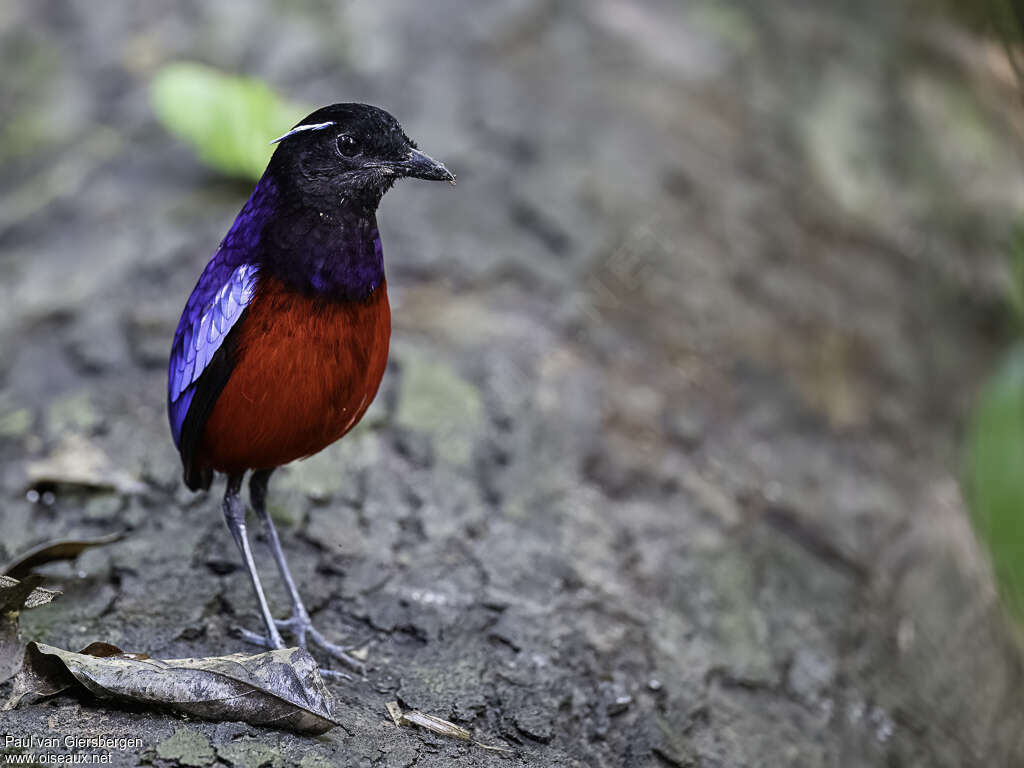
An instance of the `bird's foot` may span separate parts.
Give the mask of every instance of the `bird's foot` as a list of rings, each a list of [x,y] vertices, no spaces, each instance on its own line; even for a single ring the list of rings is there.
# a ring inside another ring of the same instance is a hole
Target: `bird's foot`
[[[231,627],[231,634],[247,643],[271,650],[280,650],[285,648],[286,646],[279,634],[276,639],[259,633],[253,632],[237,626]]]
[[[295,612],[289,619],[274,621],[278,629],[288,631],[294,636],[299,647],[307,648],[309,643],[314,645],[353,671],[361,675],[365,673],[365,666],[363,662],[353,656],[350,652],[355,646],[346,647],[330,642],[314,625],[306,612]]]
[[[288,619],[274,621],[276,631],[288,631],[293,635],[298,646],[306,650],[312,644],[360,675],[365,674],[365,664],[350,653],[355,646],[346,647],[330,642],[314,627],[308,614],[296,612]],[[275,644],[272,638],[240,628],[235,628],[235,634],[241,639],[252,644],[271,649],[285,648],[285,644],[278,633],[277,639],[280,644]],[[351,679],[351,676],[339,671],[320,669],[327,676]]]

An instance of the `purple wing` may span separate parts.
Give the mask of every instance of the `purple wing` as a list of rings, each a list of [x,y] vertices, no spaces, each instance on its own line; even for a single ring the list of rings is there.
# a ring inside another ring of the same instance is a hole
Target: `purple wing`
[[[171,429],[176,446],[181,450],[183,428],[195,395],[198,380],[253,297],[257,280],[257,271],[253,260],[264,225],[277,205],[278,193],[272,181],[266,175],[256,186],[215,254],[204,270],[187,302],[176,331],[170,356],[168,382],[168,408]]]
[[[171,427],[176,446],[180,447],[182,426],[195,393],[195,384],[228,334],[252,299],[256,289],[258,270],[253,264],[243,263],[232,269],[216,256],[206,268],[190,298],[179,322],[171,352],[168,381],[168,399]]]

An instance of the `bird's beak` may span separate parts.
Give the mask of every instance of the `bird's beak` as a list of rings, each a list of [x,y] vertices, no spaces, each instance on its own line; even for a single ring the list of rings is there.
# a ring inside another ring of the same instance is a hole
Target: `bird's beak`
[[[447,181],[455,185],[455,176],[444,165],[418,150],[412,149],[404,160],[398,161],[394,166],[396,171],[404,176],[429,180]]]

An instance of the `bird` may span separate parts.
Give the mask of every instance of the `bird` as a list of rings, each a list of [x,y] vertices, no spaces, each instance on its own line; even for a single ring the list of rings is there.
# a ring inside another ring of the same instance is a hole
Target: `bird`
[[[281,631],[291,632],[300,648],[312,644],[354,670],[363,666],[346,648],[327,639],[314,625],[289,568],[267,505],[268,483],[275,468],[317,453],[356,426],[376,395],[387,364],[391,326],[381,238],[375,214],[383,196],[402,177],[455,182],[455,177],[444,165],[420,151],[389,112],[367,104],[337,103],[315,111],[270,144],[277,145],[263,174],[202,273],[186,303],[174,335],[169,359],[167,404],[171,433],[182,463],[184,484],[193,491],[208,490],[217,472],[227,476],[222,511],[252,585],[266,634],[235,628],[242,639],[272,649],[286,648]],[[241,492],[248,472],[250,502],[262,526],[291,603],[291,616],[283,621],[273,619],[252,553]]]

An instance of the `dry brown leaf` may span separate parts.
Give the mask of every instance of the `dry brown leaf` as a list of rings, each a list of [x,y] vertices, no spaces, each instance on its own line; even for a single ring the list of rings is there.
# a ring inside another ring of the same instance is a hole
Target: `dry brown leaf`
[[[35,586],[42,578],[20,580],[4,575],[0,575],[0,610],[8,611],[34,608],[49,603],[62,593],[62,591]],[[21,591],[25,587],[19,586],[27,583],[32,585],[20,606],[17,605]]]
[[[64,437],[50,456],[28,463],[26,468],[29,487],[49,483],[98,490],[111,490],[125,494],[140,493],[146,491],[146,486],[128,473],[116,466],[98,446],[82,435],[69,434]]]
[[[339,724],[331,714],[330,697],[315,661],[306,651],[296,648],[278,650],[251,656],[236,654],[230,656],[196,659],[159,660],[121,652],[115,646],[95,643],[80,654],[33,642],[27,645],[22,669],[15,681],[13,695],[4,706],[6,710],[53,695],[74,686],[81,686],[98,697],[177,711],[205,719],[239,721],[319,735]]]
[[[5,682],[18,671],[23,654],[18,632],[18,620],[20,612],[23,608],[30,608],[50,602],[58,593],[52,590],[45,590],[38,587],[41,577],[31,576],[22,581],[0,575],[0,683]]]
[[[23,554],[8,563],[0,570],[0,574],[19,579],[25,576],[36,566],[55,561],[73,559],[87,549],[116,542],[124,538],[126,532],[120,531],[106,536],[89,539],[70,539],[45,542]]]

